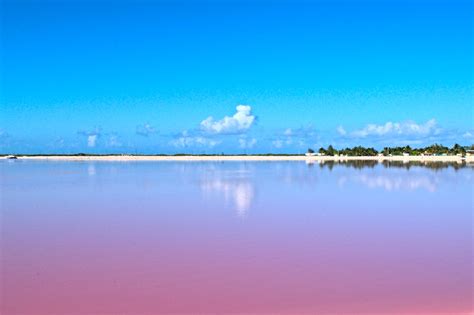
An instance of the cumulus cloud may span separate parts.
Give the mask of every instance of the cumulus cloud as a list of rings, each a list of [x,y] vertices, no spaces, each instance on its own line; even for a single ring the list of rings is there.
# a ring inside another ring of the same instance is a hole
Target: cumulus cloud
[[[99,138],[101,137],[101,132],[100,128],[97,128],[91,131],[79,131],[78,133],[81,135],[85,136],[87,140],[87,146],[92,148],[96,146]]]
[[[99,135],[93,134],[95,135],[89,135],[87,138],[87,146],[90,147],[95,147],[96,145],[97,140],[98,136]]]
[[[196,146],[199,147],[213,147],[219,144],[221,142],[216,140],[200,136],[191,136],[187,131],[183,131],[179,137],[171,142],[172,145],[176,147],[181,147],[183,148]]]
[[[243,138],[239,138],[239,144],[240,148],[245,149],[249,149],[253,147],[257,142],[258,141],[254,138],[249,139]]]
[[[155,128],[151,125],[147,123],[146,123],[142,125],[138,125],[136,128],[136,134],[141,136],[148,137],[148,136],[157,132]]]
[[[431,119],[424,123],[420,124],[413,121],[397,122],[387,122],[381,125],[373,124],[369,124],[362,129],[356,130],[350,133],[347,133],[342,126],[338,127],[338,134],[343,135],[349,134],[351,136],[357,138],[364,138],[370,136],[426,136],[435,135],[439,133],[441,129],[439,128],[435,119]]]
[[[201,122],[201,129],[207,132],[212,133],[220,134],[221,133],[240,133],[245,131],[249,129],[255,121],[255,116],[251,114],[251,106],[245,105],[238,105],[236,108],[236,113],[232,117],[226,116],[220,120],[216,120],[211,116]]]

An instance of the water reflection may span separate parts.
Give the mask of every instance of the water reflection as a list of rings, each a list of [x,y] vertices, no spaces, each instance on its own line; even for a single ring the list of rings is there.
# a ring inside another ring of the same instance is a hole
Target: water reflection
[[[460,176],[467,180],[471,179],[472,173],[468,171],[457,174],[460,169],[465,168],[469,168],[473,169],[472,164],[452,162],[445,163],[441,162],[425,162],[387,161],[381,162],[375,161],[353,160],[351,161],[321,161],[318,163],[321,171],[320,176],[324,174],[324,170],[329,170],[337,179],[338,186],[343,187],[350,183],[364,186],[370,189],[380,188],[389,191],[396,191],[401,190],[412,191],[420,189],[430,192],[437,191],[439,184],[443,182],[456,182]],[[357,171],[346,171],[345,168],[350,168]]]
[[[251,205],[255,195],[254,188],[249,182],[236,181],[230,180],[213,179],[202,182],[201,187],[204,192],[209,193],[215,192],[224,194],[224,197],[227,202],[231,201],[236,212],[239,217],[245,217]]]
[[[428,168],[434,170],[439,170],[443,169],[452,168],[456,170],[466,167],[473,167],[473,164],[468,164],[464,162],[451,162],[411,161],[382,161],[380,162],[376,160],[343,160],[339,161],[330,160],[326,161],[317,161],[317,162],[321,168],[327,168],[331,170],[336,166],[342,166],[355,169],[372,168],[380,164],[387,168],[400,168],[409,169],[413,167],[421,167]],[[309,160],[305,162],[309,166],[314,165],[314,161]]]
[[[87,172],[89,176],[93,176],[96,175],[96,171],[95,164],[89,164],[87,170]]]
[[[320,161],[320,163],[318,163],[321,168],[327,168],[331,170],[336,166],[341,166],[353,168],[358,169],[367,168],[371,168],[375,167],[378,163],[378,161],[370,160],[346,160],[338,161],[330,160],[328,161]]]
[[[248,212],[251,207],[255,197],[255,188],[249,170],[245,168],[241,168],[237,170],[224,170],[215,168],[209,172],[205,172],[201,178],[200,185],[201,190],[207,195],[216,193],[219,194],[223,194],[224,200],[229,203],[239,217],[243,218],[247,216]]]
[[[441,170],[451,169],[455,171],[468,166],[464,163],[412,162],[406,163],[402,161],[386,162],[355,160],[349,161],[308,161],[304,164],[296,163],[269,163],[259,169],[266,170],[265,175],[259,173],[258,177],[265,176],[269,179],[291,186],[296,186],[302,189],[326,189],[330,177],[335,177],[338,187],[343,187],[348,184],[362,185],[370,189],[382,189],[386,191],[407,191],[424,190],[432,193],[437,191],[439,183],[456,179],[456,175],[452,172],[437,172]],[[257,169],[252,169],[252,163],[226,164],[209,164],[203,163],[199,169],[200,179],[199,184],[201,189],[209,198],[213,198],[217,194],[222,194],[225,200],[233,209],[239,217],[246,217],[255,200],[256,190],[255,186],[257,182],[255,175]],[[468,172],[461,175],[468,180],[472,173]],[[358,170],[347,172],[346,168]],[[316,165],[320,166],[316,169],[312,169]],[[359,172],[365,168],[367,171]],[[323,171],[329,169],[330,173]],[[322,186],[318,185],[318,181]]]
[[[430,192],[434,192],[438,191],[441,184],[455,184],[461,180],[472,181],[473,177],[473,173],[468,170],[465,166],[451,168],[448,166],[440,167],[434,166],[426,168],[422,166],[418,167],[401,167],[399,163],[396,165],[379,165],[370,169],[365,171],[349,172],[345,172],[340,169],[337,173],[339,175],[338,182],[339,187],[342,187],[349,183],[353,183],[358,185],[362,185],[370,189],[380,188],[386,191],[399,191],[403,190],[407,191],[424,190]],[[461,167],[465,168],[465,172],[460,172]]]
[[[395,167],[407,169],[407,170],[413,167],[421,167],[428,168],[432,170],[439,170],[451,168],[457,170],[470,165],[463,162],[437,162],[405,161],[383,161],[383,165],[388,168],[391,167]]]
[[[360,162],[345,164],[333,163],[331,167],[308,166],[303,162],[204,162],[200,163],[164,162],[111,163],[39,162],[24,161],[19,163],[0,162],[2,235],[0,242],[2,261],[0,287],[4,288],[0,308],[0,314],[262,314],[466,314],[472,310],[472,189],[474,182],[474,168],[456,169],[452,167],[434,170],[424,167],[386,167],[381,163],[366,167]],[[240,221],[234,213],[247,219]]]
[[[387,191],[402,190],[411,190],[424,189],[430,192],[435,192],[437,188],[438,178],[431,177],[419,175],[412,176],[412,175],[407,176],[407,174],[403,175],[399,175],[389,176],[377,174],[367,175],[369,174],[363,174],[355,176],[351,179],[356,182],[362,184],[370,188],[381,188]]]

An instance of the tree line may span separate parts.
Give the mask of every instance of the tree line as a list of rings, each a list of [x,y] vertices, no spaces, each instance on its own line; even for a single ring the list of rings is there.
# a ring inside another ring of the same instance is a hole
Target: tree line
[[[412,156],[429,155],[458,155],[465,156],[467,150],[474,150],[474,145],[468,146],[462,146],[458,144],[454,144],[451,148],[438,144],[434,144],[426,147],[413,148],[410,146],[384,147],[383,150],[379,151],[372,147],[355,146],[351,148],[337,149],[330,145],[326,148],[321,147],[318,151],[319,155],[336,156],[334,155],[355,156],[376,156],[380,154],[384,156],[397,156],[408,155]],[[308,153],[312,154],[316,153],[313,149],[309,148]]]

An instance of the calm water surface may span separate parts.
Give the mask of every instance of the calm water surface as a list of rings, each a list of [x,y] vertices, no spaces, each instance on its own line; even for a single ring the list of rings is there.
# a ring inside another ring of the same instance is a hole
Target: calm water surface
[[[299,162],[38,162],[17,160],[1,162],[0,314],[170,314],[174,313],[313,314],[467,314],[472,312],[473,249],[472,226],[474,167],[433,167],[372,164],[318,165]]]

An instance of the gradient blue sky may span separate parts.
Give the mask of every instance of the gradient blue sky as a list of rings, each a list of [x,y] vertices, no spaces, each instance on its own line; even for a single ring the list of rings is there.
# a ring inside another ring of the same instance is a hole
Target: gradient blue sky
[[[378,147],[409,144],[419,146],[436,142],[470,144],[474,142],[473,119],[473,1],[244,1],[20,1],[2,0],[1,4],[0,153],[71,153],[78,152],[107,153],[111,152],[172,153],[303,152],[309,147],[318,148],[332,143],[339,147],[360,144]]]

